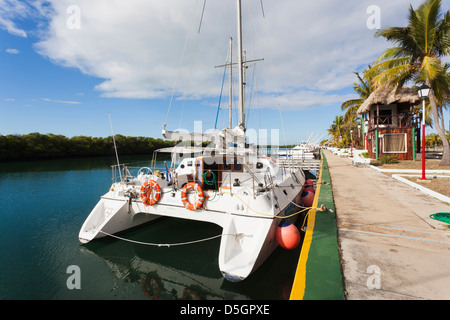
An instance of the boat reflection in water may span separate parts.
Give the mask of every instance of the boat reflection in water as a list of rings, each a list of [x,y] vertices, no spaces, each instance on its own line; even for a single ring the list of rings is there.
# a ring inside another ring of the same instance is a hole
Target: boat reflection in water
[[[276,250],[268,262],[244,282],[234,283],[225,280],[218,267],[217,252],[220,245],[220,238],[194,244],[168,247],[148,246],[111,238],[104,239],[83,245],[79,248],[83,254],[95,256],[102,260],[110,268],[113,283],[111,289],[116,298],[130,299],[175,300],[207,300],[288,299],[300,249],[294,250],[284,250],[280,248]],[[169,218],[162,218],[155,223],[118,235],[124,238],[144,242],[170,243],[188,241],[215,236],[221,233],[221,228],[213,224]]]

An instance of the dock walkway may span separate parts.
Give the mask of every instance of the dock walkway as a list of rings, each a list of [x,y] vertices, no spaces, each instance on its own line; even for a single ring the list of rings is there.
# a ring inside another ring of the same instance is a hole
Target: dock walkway
[[[341,158],[325,150],[332,186],[335,209],[344,285],[347,299],[354,300],[386,299],[390,300],[427,299],[450,299],[450,230],[447,224],[431,219],[430,214],[441,212],[450,212],[450,206],[384,174],[370,168],[354,167],[349,158]]]
[[[321,169],[317,181],[313,205],[308,214],[305,234],[290,297],[291,300],[341,300],[345,299],[337,233],[335,209],[333,199],[332,187],[330,183],[330,176],[328,168],[327,159],[323,157],[320,165]],[[327,208],[327,211],[318,210],[323,204]]]

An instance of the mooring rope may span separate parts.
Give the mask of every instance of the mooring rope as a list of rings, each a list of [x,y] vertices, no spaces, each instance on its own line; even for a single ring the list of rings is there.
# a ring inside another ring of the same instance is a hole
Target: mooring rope
[[[314,209],[323,212],[327,210],[323,204],[321,207],[307,207],[299,205],[291,201],[289,202],[300,208],[302,208],[303,209],[292,214],[286,216],[282,216],[265,213],[260,212],[255,210],[248,205],[245,201],[235,194],[233,194],[233,196],[240,200],[248,209],[255,213],[265,216],[281,219],[287,219],[291,217],[301,213],[305,211],[310,211],[308,210]]]
[[[234,236],[238,240],[242,239],[244,237],[252,237],[252,235],[246,235],[242,233],[234,234],[222,234],[207,238],[203,239],[185,242],[169,244],[161,244],[144,242],[123,238],[100,230],[99,232],[108,236],[121,240],[132,243],[151,246],[164,247],[168,247],[186,245],[198,243],[208,241],[225,236]]]

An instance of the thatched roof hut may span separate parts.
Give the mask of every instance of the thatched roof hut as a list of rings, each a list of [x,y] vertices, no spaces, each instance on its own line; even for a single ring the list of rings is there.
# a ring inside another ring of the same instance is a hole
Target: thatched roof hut
[[[419,103],[420,99],[416,91],[408,87],[404,86],[399,90],[386,86],[384,86],[371,94],[359,108],[357,111],[358,115],[368,112],[372,106],[379,105],[400,104],[407,103],[411,105],[415,105]]]

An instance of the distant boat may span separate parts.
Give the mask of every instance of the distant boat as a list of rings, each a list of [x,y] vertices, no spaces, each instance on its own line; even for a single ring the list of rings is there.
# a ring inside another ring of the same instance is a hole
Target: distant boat
[[[215,146],[211,148],[177,147],[161,150],[155,154],[150,168],[141,168],[136,176],[132,177],[125,165],[118,164],[113,171],[115,181],[108,192],[103,195],[84,223],[79,234],[79,240],[83,243],[120,232],[164,216],[210,222],[222,227],[221,241],[218,257],[220,270],[225,278],[231,281],[240,281],[246,278],[264,262],[278,245],[276,231],[282,221],[289,219],[293,223],[297,218],[300,210],[302,190],[305,183],[305,173],[299,168],[281,168],[274,158],[258,155],[256,151],[246,147],[244,92],[243,72],[244,66],[242,44],[241,1],[237,0],[238,32],[239,98],[239,124],[234,128],[226,128],[221,131],[210,134],[172,132],[163,128],[163,136],[173,140],[184,139],[198,142],[207,141],[215,141]],[[169,152],[172,156],[172,164],[160,170],[156,167],[157,155],[161,152]]]
[[[307,142],[301,142],[301,143],[297,145],[291,149],[281,150],[278,153],[278,157],[284,158],[289,158],[293,160],[310,160],[315,159],[314,153],[313,152],[316,148],[312,145]]]

